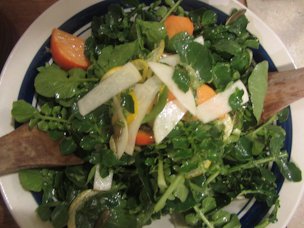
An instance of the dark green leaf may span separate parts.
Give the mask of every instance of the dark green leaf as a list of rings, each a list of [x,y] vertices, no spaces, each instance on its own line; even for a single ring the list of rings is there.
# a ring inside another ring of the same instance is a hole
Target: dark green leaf
[[[211,212],[211,211],[215,209],[217,205],[216,206],[216,201],[213,197],[209,196],[205,198],[202,202],[202,212],[205,213]]]
[[[244,91],[237,88],[236,88],[235,92],[229,97],[229,105],[232,109],[233,110],[237,110],[241,108],[243,99],[242,98],[244,94]]]
[[[207,47],[196,42],[190,42],[180,47],[179,47],[177,51],[180,56],[181,60],[182,63],[187,64],[189,68],[193,68],[190,70],[190,74],[194,74],[195,79],[201,83],[207,82],[211,82],[212,76],[211,72],[213,59],[210,51]],[[191,81],[195,81],[194,80],[192,75]]]
[[[147,113],[142,122],[142,124],[151,122],[152,121],[156,118],[158,114],[162,111],[165,106],[167,102],[168,93],[168,89],[166,86],[161,92],[159,95],[157,103],[154,106],[151,112]]]
[[[241,224],[239,220],[237,215],[232,215],[232,216],[229,222],[222,227],[224,228],[241,228]]]
[[[142,36],[149,47],[154,48],[154,46],[160,42],[160,41],[165,39],[166,37],[166,31],[163,23],[157,22],[145,21],[141,20],[137,20],[136,22],[139,26]]]
[[[20,100],[13,102],[13,107],[11,113],[14,118],[17,122],[23,123],[28,121],[34,117],[38,112],[33,106],[23,100]]]
[[[218,41],[212,46],[214,47],[216,51],[229,54],[232,55],[237,55],[241,53],[242,49],[242,48],[236,41],[232,40],[229,40],[223,39]]]
[[[281,172],[286,179],[290,181],[297,182],[301,181],[302,180],[302,176],[301,171],[293,162],[289,162],[282,159],[277,159],[276,162],[277,163],[279,167]]]
[[[123,93],[121,96],[121,106],[126,109],[126,111],[130,112],[128,113],[133,113],[135,112],[134,107],[134,103],[133,99],[131,95],[126,93]]]
[[[279,122],[282,122],[280,123],[287,121],[287,120],[289,116],[289,108],[286,108],[284,109],[278,113],[278,118]]]
[[[99,77],[102,77],[107,71],[116,66],[120,66],[123,65],[133,58],[137,53],[138,51],[138,44],[135,40],[135,42],[132,42],[119,45],[115,46],[108,46],[102,49],[100,54],[98,58],[96,69],[99,72],[96,72]]]
[[[65,169],[65,174],[68,179],[74,184],[80,188],[85,186],[87,180],[88,172],[83,166],[70,166]]]
[[[223,210],[220,210],[216,212],[212,215],[212,221],[215,226],[223,226],[226,222],[230,220],[231,216],[231,214],[230,213]]]
[[[217,22],[217,15],[214,11],[210,10],[206,10],[203,14],[201,20],[201,22],[202,26],[206,26],[214,24]]]
[[[40,170],[36,170],[33,169],[29,170],[23,170],[19,172],[19,179],[22,186],[22,187],[28,191],[39,192],[42,190],[43,182],[43,178],[41,173]]]
[[[98,138],[98,136],[90,135],[86,136],[85,136],[81,139],[79,144],[81,148],[87,151],[93,150],[100,141]]]
[[[63,204],[56,206],[51,215],[51,219],[52,225],[56,228],[61,228],[66,226],[67,225],[68,217],[68,205],[64,204]]]
[[[60,146],[60,150],[63,155],[66,155],[71,154],[76,151],[77,147],[77,145],[73,139],[72,137],[66,137],[61,141]]]
[[[179,89],[186,93],[189,90],[190,86],[190,79],[188,73],[185,68],[184,68],[179,65],[178,64],[175,68],[174,73],[172,78],[174,82],[175,82]]]
[[[227,85],[232,81],[232,73],[230,67],[230,65],[225,63],[218,63],[212,68],[213,82],[215,86],[218,90],[224,90]]]

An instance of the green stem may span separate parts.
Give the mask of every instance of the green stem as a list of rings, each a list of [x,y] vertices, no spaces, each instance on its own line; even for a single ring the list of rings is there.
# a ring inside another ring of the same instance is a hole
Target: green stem
[[[220,173],[220,171],[218,171],[216,172],[210,176],[209,177],[206,181],[205,183],[206,185],[212,182]]]
[[[163,167],[163,161],[164,160],[160,159],[158,161],[158,176],[157,181],[159,189],[163,192],[167,187],[167,186],[164,174]]]
[[[277,119],[277,115],[275,115],[271,117],[267,122],[256,129],[248,134],[248,136],[254,136],[256,135],[263,129],[267,126],[273,124]]]
[[[180,184],[184,182],[184,176],[181,174],[179,174],[174,180],[161,197],[155,205],[154,208],[154,212],[158,212],[163,208],[165,207],[165,204],[167,200]]]
[[[193,207],[195,208],[194,209],[204,223],[205,224],[206,224],[208,228],[214,228],[214,225],[211,223],[209,221],[206,217],[201,211],[197,205]]]
[[[173,11],[178,7],[183,0],[180,0],[176,2],[170,9],[164,17],[160,22],[163,23],[164,23],[164,22],[168,16],[170,16]]]
[[[41,115],[39,115],[40,118],[44,120],[54,121],[62,123],[69,124],[69,121],[64,119],[53,117]]]
[[[248,169],[250,169],[266,163],[272,162],[276,160],[278,158],[284,158],[288,157],[288,154],[282,154],[277,157],[278,156],[272,156],[265,158],[254,161],[251,161],[247,163],[233,167],[227,170],[227,174],[229,174],[243,170]]]

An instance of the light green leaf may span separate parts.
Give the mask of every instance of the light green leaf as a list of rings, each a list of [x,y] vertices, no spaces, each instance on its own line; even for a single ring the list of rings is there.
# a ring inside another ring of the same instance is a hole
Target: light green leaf
[[[252,104],[253,106],[253,112],[256,119],[259,123],[260,118],[263,111],[264,102],[267,90],[268,84],[268,61],[264,61],[256,65],[252,73],[249,77],[248,82],[248,87]]]

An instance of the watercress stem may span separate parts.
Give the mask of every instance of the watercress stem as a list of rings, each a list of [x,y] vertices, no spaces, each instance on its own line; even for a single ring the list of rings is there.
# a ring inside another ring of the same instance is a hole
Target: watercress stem
[[[176,2],[170,9],[167,13],[162,19],[160,22],[163,23],[164,23],[164,22],[168,16],[170,16],[173,11],[178,7],[183,0],[180,0]]]
[[[214,228],[213,223],[212,225],[209,221],[201,211],[197,205],[193,207],[195,208],[194,209],[204,223],[205,224],[206,224],[208,228]]]
[[[250,169],[266,163],[272,162],[276,160],[278,158],[284,158],[288,157],[288,154],[282,154],[277,157],[278,156],[272,156],[265,158],[253,161],[250,161],[247,163],[236,166],[229,169],[228,169],[226,174],[229,174],[240,171],[241,170]]]
[[[184,176],[181,174],[179,174],[174,180],[161,197],[155,205],[154,208],[154,212],[158,212],[164,207],[167,200],[170,196],[181,183],[183,183],[184,179]]]
[[[69,124],[69,121],[64,119],[53,117],[41,115],[39,115],[39,119],[40,118],[44,120],[54,121],[62,123]]]

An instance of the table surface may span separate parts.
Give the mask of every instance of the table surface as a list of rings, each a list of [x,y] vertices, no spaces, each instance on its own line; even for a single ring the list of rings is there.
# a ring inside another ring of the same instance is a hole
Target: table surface
[[[304,47],[303,43],[304,37],[304,0],[292,0],[288,1],[282,0],[247,0],[248,7],[260,17],[275,31],[285,44],[298,67],[304,67]],[[57,0],[29,0],[25,1],[19,0],[12,0],[8,1],[0,0],[0,71],[10,51],[19,38],[29,26],[40,14]],[[18,226],[10,214],[6,207],[2,196],[0,196],[0,227],[18,228]],[[288,227],[295,228],[304,227],[302,217],[304,214],[304,201],[303,199],[296,213],[293,217]],[[269,14],[268,8],[272,8],[272,14]],[[246,0],[240,0],[241,2],[246,3]]]

